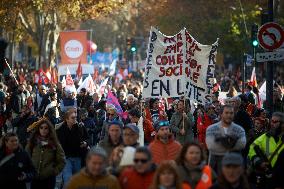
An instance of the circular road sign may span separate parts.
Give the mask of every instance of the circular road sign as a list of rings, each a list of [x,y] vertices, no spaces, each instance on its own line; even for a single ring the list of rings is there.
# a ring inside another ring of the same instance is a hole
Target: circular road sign
[[[261,47],[267,50],[274,50],[282,46],[282,45],[284,41],[284,32],[283,28],[279,24],[272,22],[268,23],[267,23],[261,26],[258,32],[258,40]]]

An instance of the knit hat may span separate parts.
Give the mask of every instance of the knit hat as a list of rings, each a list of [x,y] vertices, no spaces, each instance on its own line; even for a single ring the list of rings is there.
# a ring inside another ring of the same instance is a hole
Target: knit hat
[[[108,127],[110,127],[112,125],[118,125],[122,130],[123,126],[123,122],[122,122],[118,120],[114,120],[110,122],[109,121]]]
[[[225,154],[225,155],[222,160],[222,166],[234,165],[238,166],[242,166],[243,164],[243,158],[239,153],[232,152]]]
[[[169,127],[170,125],[169,121],[165,120],[159,120],[161,121],[157,121],[154,123],[154,127],[157,132],[160,128],[165,127]]]
[[[124,127],[124,129],[128,128],[132,130],[134,132],[139,135],[139,128],[135,125],[137,124],[130,123],[128,124]]]

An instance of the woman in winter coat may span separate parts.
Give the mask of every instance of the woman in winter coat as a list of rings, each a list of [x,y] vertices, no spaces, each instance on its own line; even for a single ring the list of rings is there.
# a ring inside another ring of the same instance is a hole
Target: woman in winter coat
[[[182,185],[180,177],[177,170],[177,167],[174,161],[163,161],[159,166],[154,176],[153,183],[150,189],[185,189],[187,188],[182,188]]]
[[[34,177],[35,173],[35,169],[29,156],[27,152],[19,146],[19,141],[18,136],[14,133],[6,133],[8,134],[4,135],[1,142],[2,142],[0,149],[0,185],[1,189],[9,188],[14,189],[26,189],[26,182],[28,182]]]
[[[55,131],[54,127],[51,122],[46,119],[42,119],[42,120],[38,122],[38,126],[35,129],[26,148],[32,158],[33,163],[36,168],[37,172],[36,178],[32,181],[31,185],[31,189],[35,189],[39,188],[44,189],[54,189],[56,180],[56,175],[60,173],[63,169],[65,164],[65,157],[64,152],[61,146],[58,141]]]
[[[180,173],[183,185],[183,188],[190,189],[209,189],[216,179],[216,175],[213,170],[210,166],[206,165],[206,163],[204,160],[204,156],[202,151],[202,147],[197,143],[192,142],[185,145],[183,147],[181,151],[180,155],[177,160],[178,167],[179,173]]]

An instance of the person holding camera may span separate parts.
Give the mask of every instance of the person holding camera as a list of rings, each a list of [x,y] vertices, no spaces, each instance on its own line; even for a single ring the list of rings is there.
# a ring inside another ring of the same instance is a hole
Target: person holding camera
[[[221,121],[214,124],[208,127],[206,131],[206,142],[209,152],[209,164],[218,174],[221,169],[221,162],[224,155],[228,152],[241,152],[245,148],[246,142],[246,137],[245,130],[240,126],[234,123],[233,124],[234,114],[234,108],[230,105],[223,105],[221,112]]]

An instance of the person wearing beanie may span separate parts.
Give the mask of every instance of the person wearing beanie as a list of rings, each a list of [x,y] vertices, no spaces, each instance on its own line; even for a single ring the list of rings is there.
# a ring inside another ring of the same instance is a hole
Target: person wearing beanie
[[[111,154],[113,150],[113,149],[119,146],[123,143],[122,139],[122,135],[123,123],[120,121],[115,120],[115,121],[110,122],[108,128],[107,126],[108,133],[107,131],[108,135],[109,136],[105,137],[102,141],[100,141],[98,145],[103,148],[106,152],[109,158]]]
[[[120,186],[118,181],[117,178],[107,173],[106,168],[107,163],[108,159],[108,156],[105,150],[99,147],[94,147],[92,148],[91,148],[87,155],[86,162],[86,167],[84,168],[78,173],[72,177],[67,185],[66,189],[92,188],[103,188],[120,189]]]
[[[175,160],[180,151],[182,147],[180,143],[175,140],[173,135],[170,132],[169,127],[170,125],[168,121],[164,120],[155,123],[156,132],[156,136],[153,142],[150,143],[149,148],[153,156],[153,161],[157,164],[165,160]]]
[[[248,181],[244,173],[245,172],[244,167],[244,162],[243,158],[240,153],[231,152],[226,154],[225,154],[223,158],[221,163],[222,167],[221,173],[219,174],[218,181],[209,189],[220,189],[224,188],[229,189],[249,189],[250,187],[248,183]]]
[[[116,121],[120,121],[120,117],[118,116],[116,107],[115,106],[111,104],[107,104],[106,107],[106,117],[104,121],[103,122],[102,127],[99,138],[100,140],[104,140],[107,136],[108,138],[108,128],[111,122]],[[98,119],[100,119],[99,116]]]

